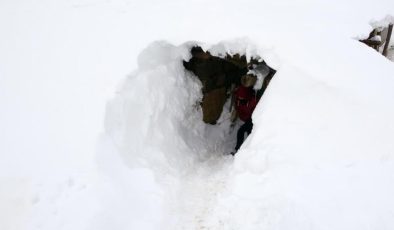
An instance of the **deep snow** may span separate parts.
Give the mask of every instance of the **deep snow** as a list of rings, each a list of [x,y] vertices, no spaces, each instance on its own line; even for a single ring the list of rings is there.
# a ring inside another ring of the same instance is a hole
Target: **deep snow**
[[[282,229],[392,229],[394,225],[393,172],[394,135],[393,110],[394,64],[355,39],[369,34],[371,20],[380,20],[387,14],[394,15],[392,1],[365,2],[355,1],[214,1],[149,1],[139,2],[124,0],[92,1],[21,1],[0,1],[0,229]],[[198,81],[183,69],[180,60],[189,58],[187,50],[196,40],[216,55],[228,51],[260,56],[272,67],[278,70],[254,115],[255,129],[235,158],[222,154],[233,148],[234,132],[229,131],[225,113],[220,129],[203,124],[197,101],[200,97]]]

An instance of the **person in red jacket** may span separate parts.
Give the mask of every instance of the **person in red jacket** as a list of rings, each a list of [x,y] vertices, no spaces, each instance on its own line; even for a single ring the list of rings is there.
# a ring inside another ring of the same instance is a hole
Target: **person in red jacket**
[[[244,140],[245,133],[250,134],[252,130],[253,126],[252,119],[252,114],[257,104],[258,100],[257,100],[255,92],[252,87],[246,87],[242,85],[235,90],[235,109],[238,116],[244,123],[239,129],[237,133],[237,141],[235,149],[235,152],[231,153],[233,155],[238,151]]]

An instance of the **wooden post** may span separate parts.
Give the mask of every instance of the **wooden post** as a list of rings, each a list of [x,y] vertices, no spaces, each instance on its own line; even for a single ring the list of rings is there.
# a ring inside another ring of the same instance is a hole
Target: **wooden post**
[[[387,57],[387,54],[389,45],[392,32],[393,28],[393,24],[391,22],[388,27],[388,31],[386,39],[384,48],[382,54]]]

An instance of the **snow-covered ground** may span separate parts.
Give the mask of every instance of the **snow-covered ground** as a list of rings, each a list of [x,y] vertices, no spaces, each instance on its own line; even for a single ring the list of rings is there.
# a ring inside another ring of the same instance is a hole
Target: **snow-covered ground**
[[[394,63],[355,39],[369,34],[371,20],[380,20],[388,14],[394,15],[394,2],[386,0],[376,2],[340,1],[192,1],[70,0],[51,1],[3,0],[0,6],[0,229],[296,229],[392,229],[394,225],[394,158],[394,106]],[[222,114],[220,126],[205,125],[201,120],[201,112],[197,101],[201,98],[200,83],[182,67],[182,60],[189,58],[188,49],[197,42],[213,53],[238,52],[251,56],[259,55],[277,72],[253,116],[255,126],[252,134],[235,157],[226,155],[234,145],[236,128],[229,129],[228,114]]]

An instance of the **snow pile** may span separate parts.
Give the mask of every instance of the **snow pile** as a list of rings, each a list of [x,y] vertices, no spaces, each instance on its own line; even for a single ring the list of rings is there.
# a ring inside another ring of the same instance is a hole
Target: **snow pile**
[[[393,143],[389,140],[394,134],[393,122],[389,117],[393,116],[393,108],[389,106],[394,98],[391,88],[394,84],[392,63],[388,62],[376,63],[372,66],[379,66],[379,80],[371,82],[369,76],[375,76],[372,69],[360,67],[353,69],[351,75],[348,67],[340,68],[341,74],[327,72],[327,78],[316,78],[317,74],[310,75],[291,67],[285,67],[278,71],[263,102],[257,109],[254,115],[255,127],[247,146],[238,154],[229,188],[232,194],[222,198],[215,219],[223,218],[238,229],[391,229],[393,225],[393,208],[394,202],[390,194],[394,193],[393,180]]]
[[[0,105],[0,229],[27,229],[212,229],[394,229],[393,138],[394,66],[380,54],[352,38],[369,36],[371,19],[380,18],[394,9],[392,0],[380,0],[375,4],[365,1],[291,1],[285,0],[269,1],[251,0],[243,1],[189,1],[71,0],[13,1],[0,1]],[[234,147],[236,128],[230,130],[227,114],[222,114],[219,127],[202,124],[198,101],[201,97],[199,82],[183,69],[181,61],[189,58],[188,50],[195,40],[203,42],[202,47],[219,56],[229,52],[261,57],[277,71],[254,114],[254,130],[235,157],[222,155]],[[136,69],[121,85],[116,96],[104,107],[113,91],[113,84],[132,69]],[[97,157],[94,149],[105,116],[105,132],[99,140]],[[169,42],[155,42],[141,53],[148,43],[162,39]]]
[[[119,153],[122,160],[129,168],[120,163],[116,167],[119,172],[114,174],[112,165],[108,170],[108,162],[102,162],[102,168],[115,178],[123,178],[130,182],[114,185],[123,187],[130,193],[117,196],[122,198],[116,202],[112,200],[106,210],[113,210],[113,203],[122,203],[127,196],[130,201],[125,203],[123,208],[130,213],[124,221],[130,223],[117,227],[122,228],[129,227],[143,229],[158,229],[165,222],[169,229],[180,228],[195,225],[206,218],[194,219],[203,212],[207,205],[202,197],[212,197],[217,190],[207,191],[207,181],[211,180],[211,186],[217,187],[217,180],[210,177],[221,178],[227,173],[217,173],[218,170],[223,171],[222,165],[232,160],[230,156],[222,160],[223,153],[231,151],[235,144],[235,132],[231,131],[228,109],[218,121],[219,125],[214,126],[203,123],[200,103],[202,98],[201,83],[198,78],[184,68],[182,61],[190,58],[191,43],[177,47],[164,42],[154,42],[140,54],[138,60],[139,68],[124,81],[115,98],[107,105],[106,128],[106,144],[100,148],[113,145],[114,150],[109,155],[108,150],[101,150],[102,154],[110,158]],[[130,207],[130,203],[140,203],[154,199],[154,204],[148,201],[147,208],[143,204],[140,208]],[[113,214],[109,212],[100,219],[109,220]],[[123,189],[115,190],[112,184],[107,188],[117,193]],[[143,191],[152,192],[157,195],[152,195]],[[108,199],[108,195],[104,195],[103,200]],[[195,210],[195,214],[191,214],[191,210]]]
[[[388,26],[388,24],[394,24],[394,16],[390,15],[387,15],[387,16],[380,20],[372,20],[371,23],[370,23],[373,28],[377,28],[378,30],[382,30],[383,28]]]
[[[197,159],[210,157],[212,152],[225,151],[221,147],[229,131],[229,120],[225,112],[219,120],[220,125],[216,126],[208,125],[202,122],[202,113],[200,105],[202,98],[201,83],[196,76],[183,67],[182,61],[190,59],[190,52],[191,44],[182,45],[177,47],[165,42],[154,42],[140,54],[138,60],[139,68],[124,81],[116,96],[107,106],[106,126],[106,133],[113,138],[115,144],[120,150],[128,165],[133,166],[133,164],[154,166],[159,168],[169,164],[174,168],[184,168]],[[191,150],[195,154],[189,154]]]
[[[394,147],[390,139],[394,134],[394,127],[391,121],[394,111],[390,105],[394,95],[391,89],[394,84],[392,64],[368,49],[359,49],[364,45],[350,41],[346,43],[348,54],[340,50],[332,50],[328,47],[318,50],[328,55],[315,60],[305,57],[309,64],[303,66],[296,62],[281,64],[253,117],[255,125],[252,133],[236,156],[233,166],[231,158],[221,155],[232,149],[231,138],[235,139],[233,133],[229,134],[228,123],[215,130],[215,126],[202,124],[198,103],[201,85],[181,65],[182,59],[188,59],[189,44],[176,47],[163,42],[152,43],[139,57],[139,69],[126,79],[118,95],[108,106],[107,130],[131,171],[143,167],[153,175],[155,190],[160,191],[156,208],[161,209],[161,218],[154,216],[155,223],[164,225],[166,229],[199,228],[224,229],[366,229],[370,227],[389,230],[393,225],[394,200],[390,198],[394,188],[390,183],[394,178],[392,154]],[[249,44],[250,40],[239,39],[238,43],[224,42],[214,46],[204,46],[212,52],[218,54],[236,51],[247,55],[250,50],[241,47],[256,47],[248,55],[273,56],[271,52]],[[357,55],[358,61],[363,63],[368,60],[381,70],[376,81],[370,81],[375,74],[375,67],[350,65],[345,61]],[[321,63],[330,63],[331,57],[336,57],[335,64],[321,70]],[[149,216],[151,211],[138,215]],[[145,223],[144,227],[158,227]],[[135,182],[139,180],[146,181],[142,175]]]

